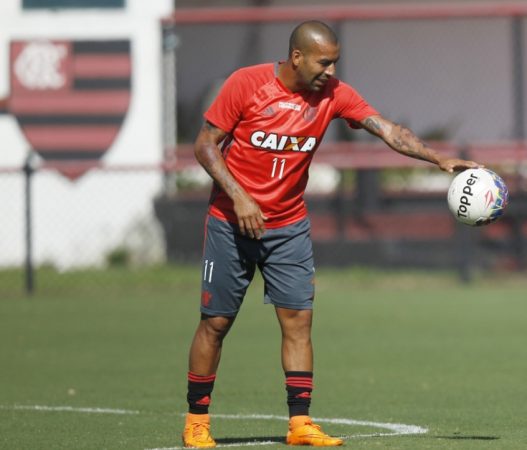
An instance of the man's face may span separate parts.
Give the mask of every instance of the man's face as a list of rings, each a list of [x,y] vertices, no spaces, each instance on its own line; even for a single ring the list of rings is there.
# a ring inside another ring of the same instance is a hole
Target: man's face
[[[339,58],[340,54],[340,50],[339,45],[335,45],[322,40],[318,40],[311,45],[309,49],[302,51],[298,50],[294,50],[292,58],[296,68],[298,83],[305,89],[313,91],[319,91],[323,89],[331,77],[335,75],[336,69],[335,65]]]

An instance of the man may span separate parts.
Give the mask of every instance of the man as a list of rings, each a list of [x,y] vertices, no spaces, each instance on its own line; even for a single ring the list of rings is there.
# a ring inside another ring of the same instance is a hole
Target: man
[[[309,21],[296,26],[290,38],[288,60],[282,63],[265,64],[239,69],[227,79],[217,97],[204,116],[206,121],[195,142],[195,156],[214,181],[206,227],[203,258],[201,318],[190,349],[187,398],[189,406],[183,437],[185,447],[205,448],[217,445],[210,434],[209,406],[224,339],[235,319],[257,265],[265,280],[265,303],[273,303],[282,333],[281,353],[290,419],[286,442],[291,445],[342,446],[343,440],[326,435],[308,416],[313,382],[313,356],[311,338],[314,269],[308,219],[303,197],[308,177],[308,167],[329,123],[333,118],[341,117],[355,128],[362,128],[385,141],[395,151],[411,157],[431,162],[448,172],[480,166],[475,162],[443,157],[417,139],[411,131],[384,118],[350,86],[334,78],[336,64],[339,58],[339,44],[335,33],[323,22]]]

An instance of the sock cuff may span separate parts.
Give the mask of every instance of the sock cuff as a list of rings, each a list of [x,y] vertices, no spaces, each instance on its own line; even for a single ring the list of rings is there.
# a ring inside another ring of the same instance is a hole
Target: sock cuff
[[[285,373],[286,378],[285,382],[286,386],[302,388],[313,389],[313,372],[289,371]]]
[[[195,374],[189,371],[188,374],[188,380],[189,382],[202,383],[212,383],[214,382],[216,378],[216,374],[205,376]]]

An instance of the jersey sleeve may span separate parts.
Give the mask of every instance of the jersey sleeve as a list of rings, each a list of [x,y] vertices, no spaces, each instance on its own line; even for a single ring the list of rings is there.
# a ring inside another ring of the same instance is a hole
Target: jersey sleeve
[[[241,71],[236,71],[227,78],[210,107],[204,114],[204,118],[227,133],[231,133],[241,118],[245,101],[245,94],[247,91],[247,83]]]
[[[347,84],[340,81],[335,90],[335,116],[342,118],[347,121],[350,127],[357,128],[356,122],[359,122],[370,116],[380,114],[377,110],[368,104],[364,99],[354,88]]]

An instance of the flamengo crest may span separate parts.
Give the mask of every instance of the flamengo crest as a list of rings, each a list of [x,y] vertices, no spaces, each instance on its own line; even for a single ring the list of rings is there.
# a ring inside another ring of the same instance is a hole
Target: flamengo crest
[[[10,65],[11,91],[8,98],[0,102],[0,113],[12,114],[16,119],[26,139],[32,148],[44,161],[72,179],[79,177],[92,167],[97,166],[104,155],[112,145],[120,130],[129,107],[131,95],[131,45],[128,39],[110,40],[13,40],[10,45]]]

